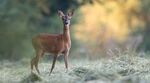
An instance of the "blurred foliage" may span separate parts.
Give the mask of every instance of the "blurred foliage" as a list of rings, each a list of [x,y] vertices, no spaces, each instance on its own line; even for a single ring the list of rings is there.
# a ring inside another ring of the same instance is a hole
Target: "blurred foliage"
[[[106,55],[109,49],[116,48],[124,48],[128,47],[135,48],[139,48],[139,50],[149,51],[150,47],[150,38],[148,38],[150,30],[150,7],[149,9],[150,1],[148,0],[62,0],[7,0],[0,0],[0,55],[0,59],[4,59],[17,60],[21,59],[23,57],[32,57],[34,52],[31,44],[31,40],[33,36],[43,32],[50,33],[62,33],[62,23],[57,14],[58,9],[62,10],[66,13],[68,9],[76,9],[72,22],[73,25],[71,29],[72,43],[72,51],[76,55],[80,53],[87,55],[97,55],[102,54]],[[75,48],[80,48],[76,50]]]
[[[150,37],[149,39],[150,31],[150,1],[148,0],[141,0],[141,6],[140,13],[137,15],[140,15],[140,19],[144,21],[145,25],[145,27],[143,28],[145,28],[143,32],[143,37],[144,35],[143,41],[140,47],[145,50],[148,51],[150,50]]]
[[[116,49],[120,49],[123,51],[129,49],[133,51],[137,50],[137,49],[145,51],[149,51],[150,49],[150,38],[148,38],[149,32],[150,32],[149,23],[150,16],[149,11],[150,1],[148,0],[98,0],[102,2],[100,3],[96,1],[93,1],[93,4],[86,4],[80,7],[80,11],[83,15],[80,19],[77,24],[73,25],[76,27],[75,32],[75,36],[78,41],[81,41],[81,47],[84,47],[80,50],[88,50],[90,56],[91,54],[91,58],[98,55],[109,55],[108,52],[111,51],[116,51]],[[88,51],[83,51],[86,52]]]
[[[62,9],[63,11],[67,11],[69,7],[70,8],[75,8],[79,6],[80,4],[75,0],[69,1],[71,0],[64,0],[66,1],[58,0],[53,1],[51,0],[0,0],[0,41],[0,59],[13,59],[17,60],[21,58],[22,57],[30,57],[33,51],[31,43],[31,38],[35,35],[42,32],[57,33],[63,32],[62,31],[63,29],[62,24],[60,20],[57,16],[57,14],[56,14],[58,9]]]

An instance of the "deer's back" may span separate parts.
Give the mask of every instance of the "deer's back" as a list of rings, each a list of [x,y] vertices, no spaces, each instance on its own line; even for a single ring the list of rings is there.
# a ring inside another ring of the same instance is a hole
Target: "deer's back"
[[[47,34],[43,33],[43,34],[38,35],[33,38],[32,40],[33,46],[35,49],[36,50],[41,50],[41,49],[46,52],[55,54],[62,53],[65,49],[64,42],[62,34]]]

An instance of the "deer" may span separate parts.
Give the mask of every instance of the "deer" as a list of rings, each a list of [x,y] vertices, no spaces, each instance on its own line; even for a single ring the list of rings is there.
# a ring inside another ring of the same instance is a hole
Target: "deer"
[[[50,73],[51,74],[55,66],[55,64],[56,60],[59,55],[63,55],[66,71],[67,73],[68,69],[68,57],[71,46],[70,30],[70,21],[73,15],[73,11],[68,11],[66,15],[60,10],[58,10],[58,15],[62,21],[63,23],[63,33],[61,34],[55,34],[41,33],[32,38],[32,45],[36,53],[36,55],[31,61],[31,72],[33,72],[33,68],[34,66],[39,75],[40,73],[40,72],[38,68],[38,65],[39,59],[43,57],[44,53],[49,53],[53,55],[53,60],[51,68]]]

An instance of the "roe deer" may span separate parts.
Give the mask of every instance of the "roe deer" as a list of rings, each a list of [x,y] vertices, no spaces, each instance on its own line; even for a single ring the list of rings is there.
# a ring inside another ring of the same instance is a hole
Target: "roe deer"
[[[51,34],[43,33],[38,35],[34,37],[33,36],[32,43],[32,44],[36,52],[36,56],[31,60],[31,73],[33,70],[33,66],[35,66],[35,68],[39,75],[40,73],[40,72],[38,68],[38,62],[40,58],[45,54],[43,53],[50,53],[54,55],[52,66],[50,71],[50,75],[51,74],[55,66],[56,58],[57,60],[58,55],[62,54],[64,55],[64,59],[66,70],[68,70],[68,57],[69,51],[71,47],[70,31],[69,29],[70,23],[71,18],[73,14],[73,11],[68,12],[66,16],[62,11],[58,10],[58,14],[61,19],[62,19],[64,27],[63,25],[63,34]]]

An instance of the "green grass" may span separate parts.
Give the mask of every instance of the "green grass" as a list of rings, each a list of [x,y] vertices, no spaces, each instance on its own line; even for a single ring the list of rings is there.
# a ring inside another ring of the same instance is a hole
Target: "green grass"
[[[39,76],[36,72],[33,74],[31,74],[30,70],[30,66],[29,64],[25,64],[25,62],[17,62],[1,61],[0,66],[0,83],[148,83],[150,82],[149,77],[150,79],[150,60],[148,59],[143,58],[135,56],[124,54],[123,56],[115,57],[114,57],[111,59],[103,59],[94,61],[82,60],[71,60],[69,61],[70,63],[69,71],[68,72],[64,72],[66,71],[63,62],[58,62],[57,60],[56,66],[52,74],[49,77],[49,71],[51,67],[50,61],[48,62],[40,62],[39,67],[41,73]]]

